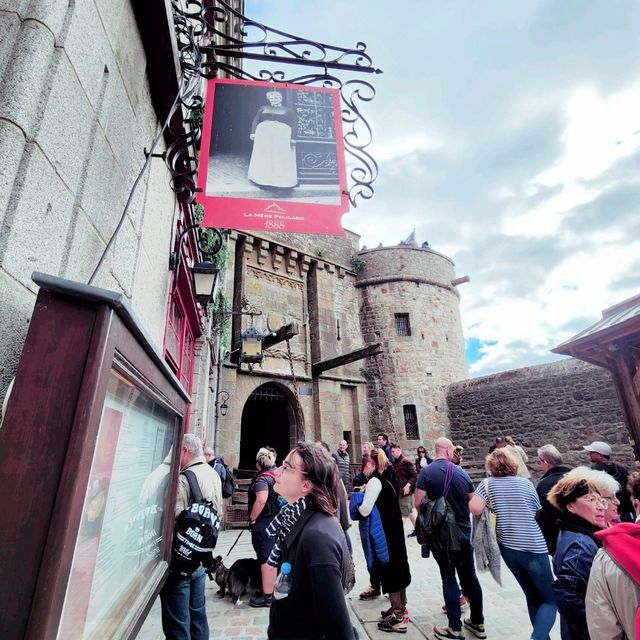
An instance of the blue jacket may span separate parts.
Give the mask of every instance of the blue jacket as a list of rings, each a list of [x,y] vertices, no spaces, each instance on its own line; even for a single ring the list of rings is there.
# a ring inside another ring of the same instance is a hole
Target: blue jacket
[[[558,609],[561,616],[561,636],[563,640],[590,640],[586,620],[585,597],[592,563],[599,546],[593,538],[591,530],[592,526],[584,521],[585,528],[580,532],[576,527],[565,528],[562,517],[559,521],[560,530],[557,542],[556,551],[553,557],[553,566],[556,579],[553,585],[558,603]],[[574,516],[573,520],[583,520]],[[593,531],[597,530],[594,526]]]
[[[360,492],[354,492],[351,497],[350,504],[350,511],[351,519],[359,521],[360,534],[368,570],[373,567],[375,558],[381,564],[387,564],[390,559],[387,544],[381,519],[377,507],[374,506],[369,516],[364,516],[359,512],[358,508],[362,503],[364,498],[364,494]]]

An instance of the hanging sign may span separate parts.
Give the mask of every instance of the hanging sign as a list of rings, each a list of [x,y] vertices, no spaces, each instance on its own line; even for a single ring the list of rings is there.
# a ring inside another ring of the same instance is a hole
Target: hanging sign
[[[204,206],[203,227],[335,235],[344,235],[340,217],[348,210],[348,201],[339,90],[293,84],[214,79],[208,82],[204,113],[198,176],[198,192],[196,200]]]

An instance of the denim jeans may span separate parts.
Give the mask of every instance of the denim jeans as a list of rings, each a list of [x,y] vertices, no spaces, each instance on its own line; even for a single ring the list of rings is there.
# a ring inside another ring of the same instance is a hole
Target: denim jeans
[[[453,630],[458,631],[462,629],[460,601],[461,592],[456,579],[456,571],[459,578],[462,591],[469,600],[470,608],[470,618],[473,623],[480,624],[484,623],[483,610],[483,600],[482,591],[476,574],[472,546],[468,539],[462,546],[461,551],[453,551],[449,553],[449,557],[434,556],[439,566],[443,588],[443,594],[447,610],[448,626]]]
[[[209,628],[206,613],[205,588],[205,569],[201,567],[188,579],[177,579],[171,572],[160,593],[162,614],[162,626],[164,634],[167,640],[209,640]]]
[[[553,586],[553,579],[548,554],[542,554],[516,550],[500,545],[502,557],[524,592],[530,620],[533,628],[531,636],[532,640],[548,640],[550,631],[556,619],[557,607]]]

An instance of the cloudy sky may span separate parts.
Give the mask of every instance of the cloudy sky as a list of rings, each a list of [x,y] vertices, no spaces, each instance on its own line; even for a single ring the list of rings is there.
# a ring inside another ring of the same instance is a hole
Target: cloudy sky
[[[377,0],[246,0],[246,14],[279,29],[340,46],[352,46],[362,40],[383,75],[373,78],[377,94],[366,110],[374,131],[373,152],[380,166],[373,199],[344,216],[344,226],[362,235],[363,246],[395,245],[416,229],[416,239],[453,258],[458,276],[468,274],[472,282],[461,286],[461,312],[472,376],[554,360],[548,350],[599,319],[601,310],[640,291],[640,3],[631,0],[475,1],[410,0],[394,4]]]

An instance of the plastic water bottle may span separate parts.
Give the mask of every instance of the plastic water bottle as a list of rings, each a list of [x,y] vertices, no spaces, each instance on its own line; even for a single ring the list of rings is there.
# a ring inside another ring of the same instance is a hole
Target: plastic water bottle
[[[281,564],[280,572],[274,585],[273,598],[279,600],[286,598],[289,594],[291,586],[291,563],[285,562]]]

